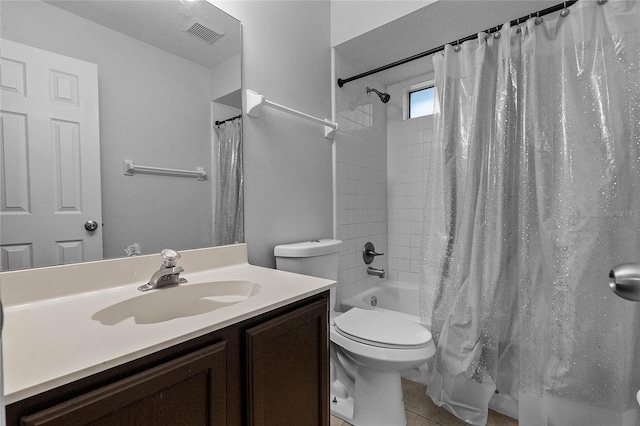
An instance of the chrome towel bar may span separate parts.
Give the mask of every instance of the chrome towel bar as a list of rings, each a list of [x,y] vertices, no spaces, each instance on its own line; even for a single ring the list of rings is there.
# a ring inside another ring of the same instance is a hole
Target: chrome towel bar
[[[196,170],[186,170],[169,168],[148,166],[134,164],[133,160],[123,160],[123,169],[124,175],[133,176],[135,173],[152,174],[169,176],[188,177],[193,177],[201,181],[206,180],[206,172],[203,167],[196,167]]]

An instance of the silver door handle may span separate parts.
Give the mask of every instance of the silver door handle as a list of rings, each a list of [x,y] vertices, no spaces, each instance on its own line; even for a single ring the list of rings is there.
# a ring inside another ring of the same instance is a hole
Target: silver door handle
[[[635,301],[640,301],[640,263],[626,263],[615,266],[610,272],[609,275],[610,280],[609,285],[613,292],[619,296],[628,300]]]
[[[93,221],[94,220],[89,220],[84,224],[84,228],[88,231],[92,232],[97,230],[98,226],[97,222]]]

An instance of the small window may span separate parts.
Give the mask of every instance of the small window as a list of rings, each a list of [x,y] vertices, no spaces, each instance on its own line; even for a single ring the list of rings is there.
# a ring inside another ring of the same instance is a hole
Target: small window
[[[410,119],[434,114],[433,113],[435,86],[429,86],[421,89],[409,92],[409,100],[408,104],[409,108],[408,113],[408,118]]]

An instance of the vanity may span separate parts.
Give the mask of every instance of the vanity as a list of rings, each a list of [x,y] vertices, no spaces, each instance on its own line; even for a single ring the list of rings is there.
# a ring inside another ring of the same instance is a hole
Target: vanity
[[[5,311],[3,339],[7,425],[42,425],[77,424],[114,425],[143,424],[163,425],[328,424],[328,297],[333,281],[248,265],[246,244],[183,251],[180,263],[187,283],[141,293],[137,287],[146,283],[162,263],[158,254],[11,272],[0,273],[0,290]]]

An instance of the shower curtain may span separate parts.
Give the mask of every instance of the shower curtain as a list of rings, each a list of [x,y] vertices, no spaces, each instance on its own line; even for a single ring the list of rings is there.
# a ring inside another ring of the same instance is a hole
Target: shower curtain
[[[217,151],[214,157],[216,162],[217,176],[216,183],[214,229],[214,245],[224,245],[244,242],[244,193],[243,152],[242,119],[238,118],[216,127],[217,140]]]
[[[463,43],[459,52],[449,45],[434,61],[437,93],[433,150],[429,165],[427,202],[424,211],[423,265],[424,281],[420,292],[422,321],[429,325],[438,349],[430,365],[427,392],[434,402],[472,424],[486,424],[488,406],[519,419],[521,425],[640,425],[636,393],[640,388],[640,305],[617,297],[608,288],[608,272],[615,264],[640,261],[640,2],[617,0],[602,2],[581,0],[570,8],[570,14],[536,24],[532,18],[518,28],[505,24],[498,35],[479,34],[478,40]]]

